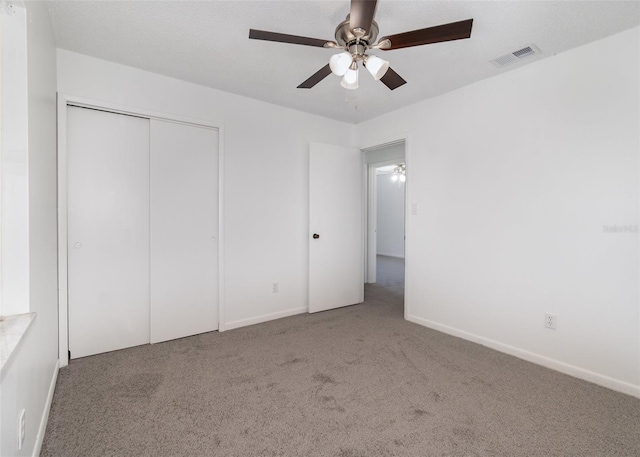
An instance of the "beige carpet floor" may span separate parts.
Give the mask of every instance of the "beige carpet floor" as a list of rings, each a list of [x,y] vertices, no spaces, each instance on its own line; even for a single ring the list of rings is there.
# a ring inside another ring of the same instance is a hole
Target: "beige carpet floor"
[[[401,288],[396,277],[367,287],[364,304],[311,315],[301,315],[222,333],[215,332],[155,345],[150,345],[74,360],[60,371],[42,451],[42,456],[293,456],[582,456],[640,456],[640,401],[457,338],[404,321]]]

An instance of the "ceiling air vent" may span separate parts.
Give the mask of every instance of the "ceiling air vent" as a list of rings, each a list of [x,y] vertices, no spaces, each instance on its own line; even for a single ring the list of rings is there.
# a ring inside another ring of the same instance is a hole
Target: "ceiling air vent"
[[[501,67],[533,55],[540,53],[540,49],[534,44],[530,44],[530,45],[510,53],[503,55],[489,61],[498,67]]]

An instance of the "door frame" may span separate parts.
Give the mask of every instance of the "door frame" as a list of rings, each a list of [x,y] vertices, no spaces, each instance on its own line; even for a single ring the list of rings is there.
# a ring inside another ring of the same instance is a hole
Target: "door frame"
[[[359,147],[364,153],[402,142],[404,142],[404,160],[407,179],[405,183],[405,278],[404,315],[405,321],[411,314],[410,274],[408,274],[411,269],[411,230],[410,221],[411,191],[410,168],[411,157],[410,140],[411,132],[407,131],[386,137],[375,139],[367,140]],[[376,242],[375,233],[373,237],[369,234],[373,227],[370,225],[371,217],[376,217],[375,210],[372,216],[369,209],[371,194],[375,189],[375,185],[373,191],[369,185],[371,172],[371,166],[376,164],[365,164],[362,171],[365,175],[366,191],[363,206],[365,217],[364,243],[365,249],[363,261],[365,264],[365,282],[369,280],[369,258],[372,247],[372,242]],[[378,248],[373,244],[373,250]],[[397,162],[390,160],[391,164]]]
[[[59,366],[63,367],[69,364],[68,291],[68,179],[67,168],[68,162],[67,139],[67,107],[71,106],[92,109],[114,113],[212,128],[218,129],[218,321],[218,331],[226,330],[224,315],[224,220],[224,124],[219,122],[169,114],[146,109],[58,93],[57,98],[57,187],[58,221],[57,225],[58,253],[58,323]]]

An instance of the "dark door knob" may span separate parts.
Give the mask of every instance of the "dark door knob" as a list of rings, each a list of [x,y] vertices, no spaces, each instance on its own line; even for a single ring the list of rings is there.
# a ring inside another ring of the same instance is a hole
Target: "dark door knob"
[[[316,233],[313,234],[313,239],[317,239],[320,238],[320,235]]]

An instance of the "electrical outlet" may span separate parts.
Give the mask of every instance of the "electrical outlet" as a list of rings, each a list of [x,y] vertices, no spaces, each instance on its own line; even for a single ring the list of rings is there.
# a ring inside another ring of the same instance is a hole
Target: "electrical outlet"
[[[272,293],[278,293],[278,282],[274,282],[272,285]]]
[[[556,328],[556,315],[551,313],[546,313],[545,316],[545,327],[551,329],[555,330]]]
[[[24,443],[25,435],[25,416],[26,410],[22,409],[19,415],[18,422],[18,450],[21,450]]]

